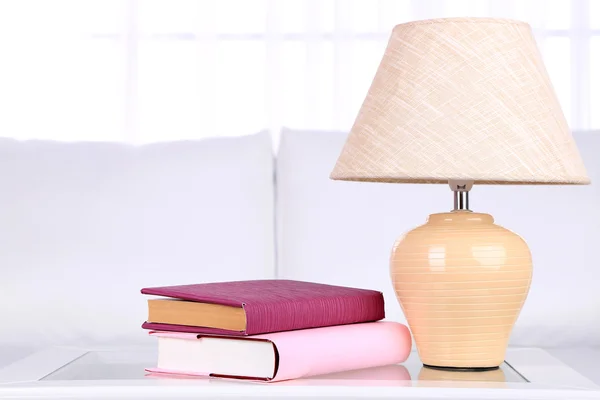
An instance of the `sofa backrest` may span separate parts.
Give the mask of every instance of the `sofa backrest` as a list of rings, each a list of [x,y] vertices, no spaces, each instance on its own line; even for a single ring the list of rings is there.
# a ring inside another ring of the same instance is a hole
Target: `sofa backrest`
[[[141,287],[226,280],[274,278],[273,151],[270,135],[265,132],[245,137],[166,143],[135,147],[112,143],[68,143],[33,141],[0,140],[0,312],[0,344],[32,344],[122,343],[143,341],[146,337],[140,327],[147,314],[145,299],[140,293]]]
[[[378,289],[384,291],[387,318],[404,322],[404,317],[396,300],[389,276],[389,259],[393,243],[403,233],[425,222],[429,214],[448,211],[452,208],[452,193],[447,185],[388,184],[332,181],[328,178],[347,136],[339,132],[307,132],[287,130],[282,133],[276,167],[277,179],[278,277]],[[556,346],[561,345],[600,345],[600,292],[597,287],[600,277],[597,254],[600,236],[600,132],[574,133],[593,184],[586,186],[475,186],[470,195],[471,209],[492,214],[497,223],[521,235],[529,244],[534,260],[534,277],[529,295],[511,337],[512,345]]]

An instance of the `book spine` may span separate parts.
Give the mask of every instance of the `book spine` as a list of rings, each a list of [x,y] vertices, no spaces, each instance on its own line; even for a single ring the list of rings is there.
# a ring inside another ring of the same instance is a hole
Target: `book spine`
[[[376,367],[400,363],[405,361],[410,354],[412,346],[411,334],[405,325],[392,322],[376,322],[376,323],[329,327],[309,330],[279,333],[265,336],[273,341],[279,354],[279,364],[273,381],[278,381],[351,370]]]
[[[340,325],[377,321],[385,318],[385,312],[383,295],[379,291],[366,294],[361,294],[357,296],[351,296],[319,298],[294,302],[276,302],[260,304],[244,305],[247,321],[246,334],[250,335]]]

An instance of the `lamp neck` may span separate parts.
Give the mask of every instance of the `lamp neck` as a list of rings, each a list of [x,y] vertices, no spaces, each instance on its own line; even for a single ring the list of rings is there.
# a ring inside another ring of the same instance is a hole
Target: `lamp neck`
[[[467,191],[454,191],[454,206],[453,211],[471,211],[469,208],[469,192]]]
[[[454,207],[452,211],[456,212],[459,211],[465,211],[470,212],[469,205],[469,192],[473,185],[473,181],[461,180],[450,180],[449,183],[450,187],[453,192],[454,196]]]

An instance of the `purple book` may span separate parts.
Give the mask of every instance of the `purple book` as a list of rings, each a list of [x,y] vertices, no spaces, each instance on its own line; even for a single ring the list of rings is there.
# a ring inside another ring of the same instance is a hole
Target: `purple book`
[[[160,296],[190,302],[208,303],[241,308],[245,313],[245,329],[241,330],[224,329],[209,327],[146,322],[141,326],[145,329],[154,330],[212,334],[241,335],[250,335],[347,324],[377,321],[385,317],[383,294],[377,291],[290,280],[251,280],[247,281],[224,282],[148,288],[141,289],[142,294]]]

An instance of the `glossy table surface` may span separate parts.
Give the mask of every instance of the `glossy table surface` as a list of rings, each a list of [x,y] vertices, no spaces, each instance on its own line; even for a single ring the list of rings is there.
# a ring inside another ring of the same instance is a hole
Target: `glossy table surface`
[[[172,378],[148,375],[143,369],[156,363],[156,349],[152,347],[98,348],[70,347],[58,347],[34,351],[22,348],[0,348],[0,398],[186,398],[329,398],[334,397],[355,398],[486,398],[494,399],[509,398],[600,398],[600,369],[596,362],[600,356],[600,349],[583,348],[575,349],[556,349],[512,348],[507,352],[506,361],[499,370],[484,372],[450,372],[424,368],[415,352],[404,364],[327,375],[277,383],[258,383],[211,379]]]

